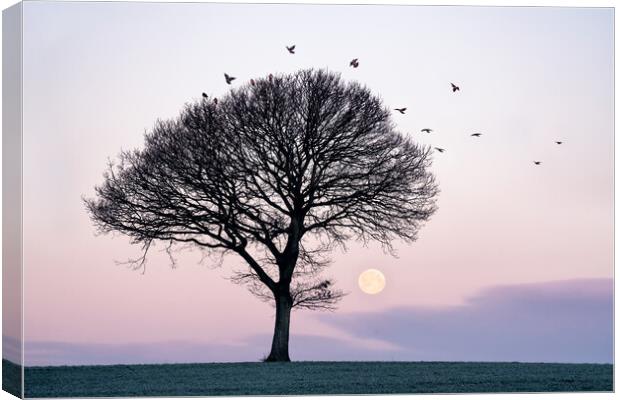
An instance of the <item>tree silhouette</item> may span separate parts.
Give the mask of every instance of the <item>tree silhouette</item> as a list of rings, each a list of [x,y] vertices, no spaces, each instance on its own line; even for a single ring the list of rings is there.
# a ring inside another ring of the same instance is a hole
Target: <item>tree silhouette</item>
[[[366,88],[355,82],[344,82],[338,74],[319,70],[303,70],[293,74],[260,79],[232,90],[217,103],[205,99],[187,105],[177,119],[157,122],[151,132],[146,134],[144,149],[122,152],[117,162],[109,165],[102,185],[95,188],[96,198],[84,200],[92,220],[100,233],[121,232],[143,247],[143,256],[132,262],[141,267],[153,242],[165,242],[168,250],[178,243],[190,244],[210,253],[239,255],[247,265],[233,276],[233,281],[244,284],[259,298],[275,303],[276,317],[272,346],[267,361],[289,361],[288,347],[290,316],[292,307],[312,309],[333,309],[344,293],[334,288],[332,280],[321,278],[321,272],[329,263],[328,254],[333,247],[351,240],[377,241],[390,251],[393,239],[414,240],[421,224],[433,214],[438,190],[429,168],[431,163],[430,152],[395,130],[388,108]]]

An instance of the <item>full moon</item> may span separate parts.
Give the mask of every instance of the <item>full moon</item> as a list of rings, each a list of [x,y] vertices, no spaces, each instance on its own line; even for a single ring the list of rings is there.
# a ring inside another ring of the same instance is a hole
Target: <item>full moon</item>
[[[360,274],[358,279],[358,283],[360,288],[364,293],[371,294],[375,294],[379,293],[384,289],[386,281],[384,276],[382,272],[376,269],[368,269]]]

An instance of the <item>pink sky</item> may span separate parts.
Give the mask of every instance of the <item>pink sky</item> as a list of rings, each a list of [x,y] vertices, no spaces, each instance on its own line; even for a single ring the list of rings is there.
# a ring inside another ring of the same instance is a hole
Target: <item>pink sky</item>
[[[179,253],[179,267],[171,270],[166,253],[152,251],[145,275],[115,264],[140,253],[125,237],[97,236],[80,199],[92,195],[108,160],[121,150],[141,146],[143,133],[159,118],[174,117],[185,102],[197,99],[202,91],[224,94],[223,70],[244,80],[271,72],[289,72],[304,67],[327,67],[368,85],[390,106],[408,106],[408,114],[393,117],[401,130],[419,137],[421,142],[447,148],[446,153],[436,155],[433,169],[440,183],[439,210],[422,230],[415,245],[395,244],[399,258],[383,253],[378,246],[350,243],[347,253],[336,251],[328,273],[348,295],[334,314],[377,313],[401,307],[457,307],[486,287],[613,277],[613,11],[609,9],[442,7],[340,7],[294,6],[262,6],[202,4],[58,3],[31,2],[24,5],[24,332],[26,344],[43,342],[120,344],[183,341],[227,345],[246,343],[248,337],[271,334],[274,310],[225,278],[243,262],[230,256],[221,269],[198,264],[199,253]],[[375,337],[363,337],[306,311],[293,314],[292,334],[346,340],[367,349],[388,349],[394,345]],[[359,272],[374,267],[386,274],[387,289],[373,297],[356,288]],[[360,57],[361,67],[354,71],[346,66],[352,56]],[[298,54],[290,58],[283,46],[295,42]],[[463,90],[453,96],[448,82],[457,81]],[[436,130],[430,136],[418,133],[425,126]],[[352,25],[367,27],[363,32],[349,33]],[[478,130],[485,134],[476,140],[468,135]],[[533,165],[535,158],[544,161],[538,168]],[[254,348],[268,352],[266,343]],[[317,19],[323,29],[316,33]]]

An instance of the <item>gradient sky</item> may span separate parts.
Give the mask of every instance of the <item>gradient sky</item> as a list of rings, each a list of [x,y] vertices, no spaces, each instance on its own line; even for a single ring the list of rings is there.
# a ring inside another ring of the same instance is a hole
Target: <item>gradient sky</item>
[[[142,145],[143,134],[159,118],[173,118],[187,101],[198,100],[202,91],[221,97],[226,92],[223,71],[238,77],[240,83],[253,77],[311,67],[328,68],[367,85],[391,107],[408,106],[407,114],[393,116],[399,128],[423,142],[448,149],[436,155],[433,167],[441,187],[437,211],[412,246],[396,242],[398,259],[382,252],[379,246],[351,243],[347,253],[336,251],[328,274],[349,294],[335,313],[294,312],[292,323],[291,355],[300,359],[325,359],[334,354],[340,359],[465,359],[611,362],[611,279],[613,275],[613,15],[612,9],[447,7],[26,2],[24,8],[24,325],[26,364],[213,361],[255,360],[268,352],[274,311],[241,288],[224,279],[242,261],[231,256],[221,269],[199,264],[198,252],[179,253],[179,268],[171,269],[165,252],[152,251],[145,275],[115,264],[139,253],[123,236],[96,236],[80,197],[93,195],[109,157]],[[365,295],[357,287],[357,275],[367,268],[378,268],[386,275],[387,288],[376,296]],[[507,329],[506,312],[525,313],[517,329]],[[574,331],[586,318],[594,318],[594,332]],[[384,322],[393,330],[370,333],[366,328]],[[298,53],[290,56],[283,46],[296,43]],[[545,334],[540,333],[541,308],[545,310]],[[358,70],[347,67],[351,58],[360,58]],[[461,92],[452,94],[449,82],[460,84]],[[435,130],[431,135],[418,133],[426,126]],[[482,138],[468,136],[480,130]]]

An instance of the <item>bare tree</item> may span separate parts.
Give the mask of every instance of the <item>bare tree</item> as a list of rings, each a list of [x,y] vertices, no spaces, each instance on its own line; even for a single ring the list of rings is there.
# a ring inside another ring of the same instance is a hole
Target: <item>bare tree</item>
[[[177,119],[157,122],[152,131],[146,134],[144,149],[122,152],[119,161],[109,166],[102,185],[95,188],[96,198],[84,200],[93,222],[101,233],[121,232],[143,247],[144,255],[133,262],[141,266],[153,242],[164,241],[169,249],[175,244],[184,243],[222,255],[234,252],[248,264],[233,277],[233,281],[245,284],[258,297],[275,303],[276,317],[272,346],[267,361],[289,361],[288,347],[290,316],[292,307],[312,309],[333,309],[343,293],[333,287],[333,282],[320,276],[321,270],[329,264],[328,253],[336,245],[344,245],[347,240],[378,241],[389,251],[394,238],[413,242],[420,227],[434,212],[437,186],[430,171],[430,151],[395,130],[389,111],[368,89],[355,82],[343,82],[339,75],[321,70],[303,70],[293,74],[261,79],[232,90],[217,103],[205,99],[187,105]]]

